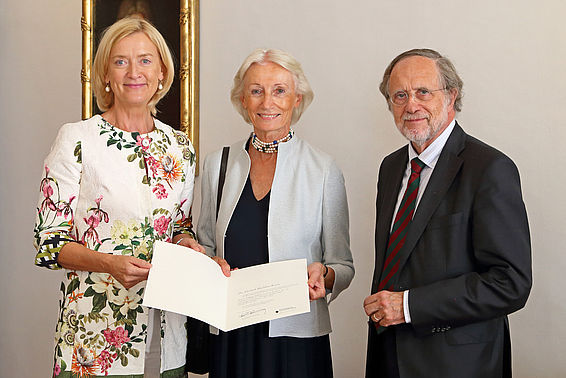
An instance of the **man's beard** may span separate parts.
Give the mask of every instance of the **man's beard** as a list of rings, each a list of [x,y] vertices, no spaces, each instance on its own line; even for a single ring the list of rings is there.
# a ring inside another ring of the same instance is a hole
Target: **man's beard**
[[[427,142],[435,138],[439,132],[446,123],[448,118],[448,101],[443,102],[443,107],[440,114],[440,118],[432,120],[430,115],[422,112],[411,114],[405,114],[397,124],[397,126],[402,135],[412,143],[418,146],[422,146]],[[426,118],[428,126],[424,130],[418,129],[410,129],[404,125],[404,121],[421,118]]]

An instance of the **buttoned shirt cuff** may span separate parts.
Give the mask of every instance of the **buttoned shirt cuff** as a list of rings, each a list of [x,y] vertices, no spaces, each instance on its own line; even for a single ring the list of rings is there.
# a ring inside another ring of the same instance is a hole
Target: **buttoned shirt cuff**
[[[409,290],[405,290],[403,293],[403,307],[405,323],[411,323],[411,319],[409,309],[408,299],[409,295]]]

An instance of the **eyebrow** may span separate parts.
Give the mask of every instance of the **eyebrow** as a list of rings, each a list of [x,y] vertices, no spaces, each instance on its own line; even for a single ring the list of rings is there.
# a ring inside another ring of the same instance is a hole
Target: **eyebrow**
[[[145,53],[137,55],[137,57],[151,57],[155,56],[153,54],[148,52],[149,53]],[[113,58],[126,58],[129,56],[123,55],[114,55],[110,57]]]
[[[281,83],[277,83],[273,84],[273,86],[289,86],[289,84]],[[248,85],[252,85],[263,86],[262,84],[258,83],[251,83]]]
[[[411,89],[399,89],[391,92],[391,93],[406,92],[418,90],[423,89],[429,90],[431,89],[427,86],[417,86],[419,87],[414,87]]]

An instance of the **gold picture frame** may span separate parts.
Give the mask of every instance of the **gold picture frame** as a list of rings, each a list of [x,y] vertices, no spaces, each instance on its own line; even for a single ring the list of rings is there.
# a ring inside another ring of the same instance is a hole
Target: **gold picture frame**
[[[197,172],[198,170],[199,142],[199,0],[180,0],[178,17],[179,31],[179,49],[176,55],[178,54],[179,104],[180,105],[178,127],[188,135],[195,148],[197,160]],[[93,114],[95,106],[91,84],[91,70],[95,47],[95,37],[96,3],[110,2],[110,0],[82,0],[82,15],[81,20],[82,42],[82,67],[81,72],[82,94],[82,119],[90,118]],[[162,8],[167,6],[161,0]],[[175,123],[170,126],[175,127]]]

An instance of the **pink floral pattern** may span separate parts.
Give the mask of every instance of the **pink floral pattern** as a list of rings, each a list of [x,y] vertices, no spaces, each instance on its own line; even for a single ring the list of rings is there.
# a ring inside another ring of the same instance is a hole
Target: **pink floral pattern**
[[[103,333],[105,338],[108,343],[116,348],[120,348],[124,343],[130,341],[127,331],[122,327],[118,327],[114,330],[107,329],[103,331]]]
[[[150,137],[142,137],[141,135],[137,135],[136,141],[136,145],[141,147],[144,151],[148,150],[152,140]]]
[[[154,228],[158,235],[163,235],[166,233],[170,223],[171,219],[167,217],[163,216],[160,217],[154,220]]]
[[[152,176],[154,177],[158,176],[159,171],[161,168],[161,163],[153,157],[151,156],[145,158],[147,159],[145,160],[151,170]]]
[[[39,207],[38,212],[42,212],[48,210],[55,211],[57,216],[63,216],[66,220],[70,215],[72,218],[72,212],[71,203],[76,197],[75,195],[71,195],[68,201],[64,201],[57,199],[51,198],[54,196],[55,192],[52,186],[52,184],[58,185],[54,182],[56,181],[49,177],[49,167],[45,165],[45,176],[42,180],[40,186],[40,190],[43,195],[43,200]]]
[[[102,242],[96,229],[101,222],[109,223],[109,217],[108,213],[102,210],[100,206],[103,196],[101,195],[95,199],[96,207],[92,207],[87,211],[92,214],[87,218],[83,218],[88,227],[84,233],[81,240],[84,244],[92,246],[99,246]]]
[[[97,360],[98,363],[100,367],[101,373],[102,373],[106,376],[108,375],[108,371],[117,356],[117,353],[112,353],[112,354],[106,350],[103,350],[100,354]]]
[[[56,363],[53,370],[53,374],[55,377],[59,375],[61,371],[61,368],[59,364],[57,363]]]
[[[157,184],[153,189],[153,191],[158,199],[163,199],[167,198],[168,194],[165,188],[162,184]]]

